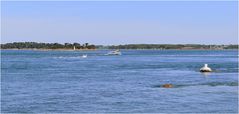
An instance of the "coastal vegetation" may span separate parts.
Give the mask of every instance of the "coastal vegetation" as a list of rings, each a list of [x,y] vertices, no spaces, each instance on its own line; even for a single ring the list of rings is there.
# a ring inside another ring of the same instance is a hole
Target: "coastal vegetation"
[[[117,45],[111,45],[107,46],[99,45],[95,45],[87,43],[82,44],[78,43],[66,43],[62,44],[58,43],[46,43],[28,42],[12,42],[14,43],[9,43],[1,44],[1,49],[59,49],[70,50],[74,49],[74,48],[79,50],[82,49],[162,49],[160,50],[169,49],[180,49],[184,50],[197,49],[207,50],[210,49],[214,50],[229,49],[238,49],[238,45],[211,45],[193,44],[135,44]]]
[[[94,45],[92,45],[88,43],[81,44],[79,43],[66,43],[62,44],[58,43],[45,43],[29,42],[13,42],[15,43],[11,43],[1,44],[1,49],[75,49],[73,48],[78,49],[96,49],[96,46]]]
[[[126,45],[120,45],[112,46],[108,46],[109,49],[190,49],[188,50],[193,49],[206,49],[204,50],[210,49],[214,50],[229,49],[238,49],[238,45],[210,45],[194,44],[128,44]]]

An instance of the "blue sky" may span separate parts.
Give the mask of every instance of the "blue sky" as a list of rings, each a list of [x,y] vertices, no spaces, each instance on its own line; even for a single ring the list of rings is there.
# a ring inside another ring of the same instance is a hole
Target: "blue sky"
[[[168,2],[164,1],[153,1],[149,2],[143,1],[126,1],[122,2],[104,1],[94,1],[88,2],[84,1],[60,2],[52,2],[47,1],[43,2],[1,2],[1,23],[1,43],[21,41],[48,42],[56,42],[60,43],[69,42],[74,42],[109,45],[116,44],[137,44],[141,43],[152,44],[214,44],[236,44],[238,41],[237,34],[238,36],[237,7],[237,2],[227,2],[223,1],[219,2],[211,1],[198,2],[186,1],[172,1]]]

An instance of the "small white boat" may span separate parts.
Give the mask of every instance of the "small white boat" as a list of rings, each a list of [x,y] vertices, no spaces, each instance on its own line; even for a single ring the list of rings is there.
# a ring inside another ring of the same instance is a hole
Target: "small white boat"
[[[200,72],[212,72],[211,68],[208,67],[208,64],[204,64],[204,68],[203,66],[200,70]]]
[[[87,58],[87,55],[82,55],[82,58]]]
[[[120,50],[113,50],[115,51],[111,51],[106,54],[107,55],[121,55],[121,54]]]

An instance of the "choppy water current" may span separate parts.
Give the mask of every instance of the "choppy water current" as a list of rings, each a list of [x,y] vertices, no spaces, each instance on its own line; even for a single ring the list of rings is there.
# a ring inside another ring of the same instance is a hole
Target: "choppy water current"
[[[207,51],[171,50],[121,50],[122,56],[104,56],[109,50],[87,51],[27,51],[1,50],[1,108],[2,112],[34,112],[38,113],[43,112],[54,112],[58,113],[73,112],[99,112],[103,113],[108,112],[152,112],[156,113],[161,112],[196,112],[207,113],[212,112],[217,113],[222,112],[229,113],[238,111],[238,52],[234,50]],[[212,68],[214,72],[206,74],[198,72],[205,62]],[[173,88],[162,88],[162,85],[168,83],[173,84]],[[82,58],[82,54],[87,54],[89,58]]]

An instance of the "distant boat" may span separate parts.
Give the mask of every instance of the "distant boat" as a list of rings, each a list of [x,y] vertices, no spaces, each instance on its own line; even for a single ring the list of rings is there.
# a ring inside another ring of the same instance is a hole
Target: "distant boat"
[[[75,50],[76,49],[74,45],[73,50]]]
[[[87,58],[87,55],[82,55],[82,58]]]
[[[111,51],[106,54],[107,55],[121,55],[121,54],[120,50],[113,50],[115,51]]]

